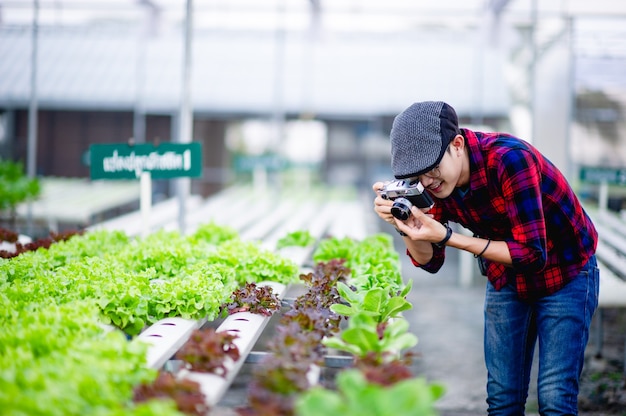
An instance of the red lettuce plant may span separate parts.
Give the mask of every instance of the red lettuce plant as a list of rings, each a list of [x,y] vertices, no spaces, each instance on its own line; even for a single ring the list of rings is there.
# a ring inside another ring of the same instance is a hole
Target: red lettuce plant
[[[401,357],[381,361],[375,352],[371,352],[362,357],[357,357],[353,366],[362,372],[368,382],[377,384],[383,386],[390,386],[400,381],[412,378],[413,375],[409,367],[415,354],[411,352],[406,352]]]
[[[323,364],[325,348],[321,341],[327,336],[338,331],[341,317],[330,310],[331,305],[341,300],[335,286],[338,281],[345,280],[350,271],[343,264],[343,260],[332,260],[327,263],[318,263],[312,272],[299,277],[308,285],[308,291],[294,300],[292,308],[283,314],[276,328],[276,335],[268,344],[268,353],[253,370],[253,379],[248,390],[248,406],[237,409],[239,416],[290,416],[294,414],[294,404],[297,396],[311,387],[307,374],[315,367]]]
[[[19,234],[11,230],[4,228],[0,228],[0,241],[5,241],[11,243],[16,243],[18,240]]]
[[[48,249],[53,244],[57,242],[65,241],[76,235],[82,235],[85,231],[73,230],[65,231],[60,233],[50,232],[49,236],[47,237],[37,239],[29,243],[23,244],[18,242],[19,235],[18,234],[7,229],[0,228],[0,241],[6,241],[15,244],[15,250],[13,251],[0,250],[0,258],[12,258],[29,251],[35,251],[40,248]]]
[[[218,332],[213,328],[195,330],[187,341],[180,350],[176,353],[176,357],[189,365],[191,369],[195,371],[212,373],[224,377],[227,375],[227,369],[224,362],[228,359],[236,361],[240,358],[240,354],[239,350],[233,341],[237,338],[237,335],[229,333],[226,331]]]
[[[239,312],[249,312],[266,316],[270,316],[281,308],[281,302],[270,286],[260,286],[255,283],[246,283],[244,287],[236,290],[232,293],[230,302],[222,306],[222,314],[230,315]]]
[[[139,403],[154,399],[172,399],[176,404],[178,410],[188,415],[195,415],[199,416],[206,415],[210,409],[206,404],[205,396],[201,391],[198,383],[189,379],[177,380],[171,373],[165,372],[160,372],[157,378],[151,384],[142,384],[136,387],[134,391],[133,402]]]

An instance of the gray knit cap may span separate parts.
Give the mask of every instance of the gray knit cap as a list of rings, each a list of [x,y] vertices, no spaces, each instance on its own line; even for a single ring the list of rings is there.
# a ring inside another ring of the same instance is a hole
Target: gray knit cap
[[[401,179],[418,176],[429,171],[439,164],[451,140],[459,133],[458,120],[455,110],[449,105],[440,101],[426,101],[413,104],[395,117],[390,134],[391,144],[391,168],[396,179]]]

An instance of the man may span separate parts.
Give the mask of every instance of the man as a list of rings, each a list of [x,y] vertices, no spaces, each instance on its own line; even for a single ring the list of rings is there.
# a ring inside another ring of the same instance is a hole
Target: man
[[[487,282],[485,302],[484,352],[488,372],[487,399],[489,415],[524,415],[535,344],[539,347],[538,394],[540,415],[577,415],[577,397],[590,323],[597,304],[599,277],[595,256],[597,231],[561,172],[532,145],[511,135],[499,133],[484,133],[459,128],[456,112],[447,103],[435,101],[414,103],[395,118],[390,135],[393,174],[398,179],[419,180],[436,202],[427,214],[413,205],[409,219],[402,221],[391,215],[392,200],[375,197],[375,211],[380,217],[394,226],[402,236],[413,265],[433,273],[440,269],[445,259],[445,248],[449,247],[471,252],[483,264]],[[473,237],[451,231],[448,221],[459,223],[474,233]],[[385,184],[378,182],[372,188],[378,193]]]

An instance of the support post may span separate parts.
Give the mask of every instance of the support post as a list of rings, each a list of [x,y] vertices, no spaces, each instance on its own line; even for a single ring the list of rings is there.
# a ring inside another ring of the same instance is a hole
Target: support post
[[[140,182],[140,207],[142,226],[142,230],[141,234],[144,238],[150,234],[151,228],[151,218],[152,196],[152,187],[151,174],[148,170],[141,173]]]

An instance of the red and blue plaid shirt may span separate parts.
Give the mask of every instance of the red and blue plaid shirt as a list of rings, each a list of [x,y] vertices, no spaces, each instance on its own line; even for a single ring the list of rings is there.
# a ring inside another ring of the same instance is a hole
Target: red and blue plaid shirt
[[[513,284],[521,299],[534,299],[554,293],[563,287],[576,276],[595,251],[597,244],[597,231],[561,172],[533,146],[524,141],[509,135],[497,133],[483,133],[462,129],[468,150],[470,163],[470,176],[469,187],[464,190],[458,188],[446,199],[438,199],[430,213],[442,223],[449,221],[456,222],[481,237],[507,243],[512,259],[512,268],[487,260],[487,276],[497,291],[507,284]],[[439,248],[433,245],[434,255],[430,262],[424,265],[414,264],[432,273],[440,269],[445,259],[445,248]]]

